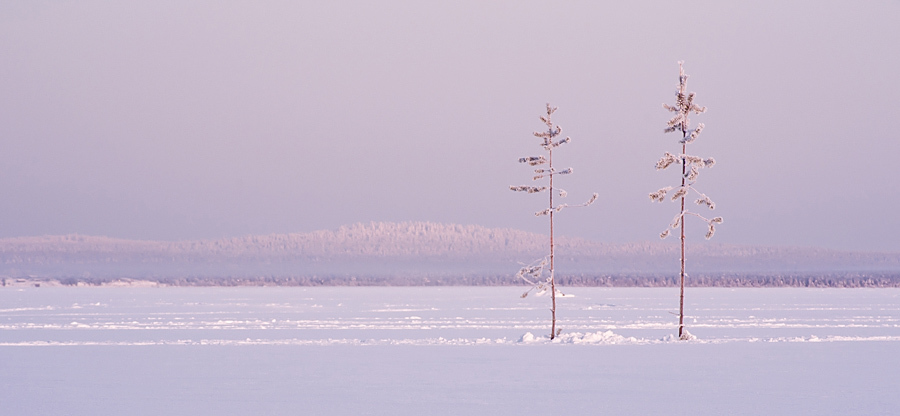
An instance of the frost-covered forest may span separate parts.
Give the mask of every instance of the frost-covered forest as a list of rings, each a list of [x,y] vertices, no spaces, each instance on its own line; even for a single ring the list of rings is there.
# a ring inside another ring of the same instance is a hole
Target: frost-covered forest
[[[467,281],[476,284],[509,284],[520,261],[542,256],[546,250],[546,236],[517,230],[418,222],[357,224],[333,230],[224,239],[170,242],[129,240],[75,235],[0,239],[0,275],[10,279],[30,277],[84,280],[119,278],[202,278],[208,282],[216,282],[216,278],[279,278],[283,281],[312,282],[315,276],[321,284],[344,284],[351,278],[376,284],[433,284],[436,279],[444,284],[456,284]],[[847,252],[835,250],[724,245],[709,242],[687,246],[697,278],[707,286],[732,281],[736,285],[765,285],[798,279],[851,277],[863,283],[867,278],[882,278],[900,273],[900,253]],[[613,244],[575,238],[558,237],[556,242],[560,255],[562,281],[585,285],[660,285],[677,272],[678,247],[660,242]]]

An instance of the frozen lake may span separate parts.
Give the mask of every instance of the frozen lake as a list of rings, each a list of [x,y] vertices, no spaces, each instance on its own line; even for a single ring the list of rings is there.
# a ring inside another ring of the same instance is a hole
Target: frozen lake
[[[896,414],[900,404],[900,289],[747,289],[687,288],[686,299],[687,329],[699,338],[688,343],[670,340],[677,329],[678,288],[569,288],[557,307],[562,336],[553,344],[542,338],[549,330],[549,297],[519,298],[521,287],[345,288],[238,288],[0,288],[0,415],[61,414],[84,415],[405,414],[410,415],[503,414],[788,414]],[[521,342],[528,332],[537,338],[531,342]]]

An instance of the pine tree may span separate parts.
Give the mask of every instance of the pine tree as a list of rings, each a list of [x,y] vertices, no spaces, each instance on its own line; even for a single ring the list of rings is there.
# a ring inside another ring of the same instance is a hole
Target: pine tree
[[[511,191],[533,193],[548,192],[549,196],[548,208],[534,214],[538,216],[549,216],[549,254],[520,269],[516,276],[531,284],[531,288],[522,295],[523,299],[534,289],[539,295],[549,290],[551,295],[551,328],[550,339],[553,340],[561,331],[556,329],[556,300],[557,290],[555,280],[554,214],[568,207],[583,207],[592,204],[598,197],[597,192],[585,203],[577,205],[560,204],[554,206],[554,194],[564,199],[567,195],[566,190],[554,188],[554,178],[558,175],[570,175],[573,171],[572,167],[561,170],[556,170],[553,165],[553,151],[558,147],[571,141],[568,136],[564,139],[556,140],[561,132],[560,126],[553,124],[551,117],[557,109],[548,103],[546,109],[546,115],[540,116],[541,121],[547,126],[547,130],[532,133],[541,140],[540,146],[546,151],[546,155],[519,158],[519,162],[535,167],[532,181],[548,180],[547,186],[510,186]]]
[[[683,69],[683,61],[679,61],[680,74],[676,94],[676,102],[674,106],[663,104],[664,108],[676,114],[668,121],[665,133],[681,131],[683,137],[678,141],[682,146],[681,154],[677,155],[667,152],[656,164],[656,170],[663,170],[674,164],[681,164],[681,185],[671,196],[671,201],[680,201],[681,209],[664,232],[660,233],[660,238],[666,238],[672,230],[680,228],[681,255],[679,323],[678,330],[679,339],[685,340],[693,338],[684,328],[684,288],[686,276],[685,241],[685,219],[688,215],[698,217],[707,223],[706,239],[710,239],[715,232],[715,225],[723,222],[722,216],[709,219],[686,209],[685,200],[691,192],[696,193],[699,197],[694,201],[698,205],[705,206],[710,210],[715,209],[715,203],[706,195],[698,191],[695,186],[700,169],[712,167],[715,163],[714,158],[703,158],[687,154],[686,147],[697,139],[704,127],[704,123],[698,123],[697,128],[691,129],[689,116],[691,113],[700,114],[706,112],[706,107],[700,107],[694,104],[695,92],[686,93],[686,82],[688,78]],[[674,187],[670,186],[649,194],[651,201],[662,202]]]

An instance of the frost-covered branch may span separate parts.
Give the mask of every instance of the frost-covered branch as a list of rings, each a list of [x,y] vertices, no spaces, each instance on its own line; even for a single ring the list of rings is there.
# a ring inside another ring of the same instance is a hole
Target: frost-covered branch
[[[524,299],[532,290],[536,290],[539,293],[545,292],[550,282],[548,276],[545,277],[545,271],[549,263],[549,255],[525,265],[517,272],[516,277],[521,279],[532,286],[520,296]]]
[[[681,164],[681,159],[670,153],[666,152],[662,158],[657,162],[656,166],[656,170],[660,170],[668,168],[671,164]]]
[[[538,180],[547,177],[555,175],[565,175],[570,174],[574,171],[571,167],[558,172],[554,169],[535,169],[535,173],[539,174],[535,176],[534,175],[533,180]]]
[[[703,123],[698,123],[698,127],[691,131],[691,133],[683,138],[678,142],[682,143],[692,143],[699,135],[702,131],[705,126]]]
[[[655,201],[662,202],[665,198],[666,195],[668,191],[669,191],[674,188],[670,186],[659,189],[658,191],[649,194],[651,201]]]
[[[520,158],[519,161],[521,163],[527,163],[532,166],[543,164],[547,162],[546,158],[542,155],[541,156],[527,157]]]
[[[681,187],[671,196],[671,200],[675,201],[685,196],[690,191],[697,193],[700,197],[694,202],[699,205],[705,205],[711,210],[715,209],[715,203],[705,194],[697,190],[690,184],[686,184],[685,186]],[[651,201],[658,202],[663,202],[668,192],[674,188],[669,186],[658,190],[649,194]]]
[[[546,187],[542,187],[522,186],[509,186],[510,190],[518,192],[522,192],[533,193],[541,192],[550,188]]]
[[[679,187],[677,191],[671,196],[671,201],[675,201],[687,194],[688,190],[688,186],[681,186],[683,187]]]
[[[694,202],[698,205],[705,205],[711,210],[715,210],[715,203],[705,194],[698,191],[691,186],[688,188],[701,196]]]
[[[549,150],[553,148],[559,147],[559,146],[563,144],[568,143],[571,141],[570,137],[566,137],[566,138],[550,144],[543,146]]]
[[[707,223],[708,229],[705,238],[707,239],[711,239],[715,232],[715,225],[723,223],[723,218],[721,217],[707,218],[697,213],[689,211],[685,211],[675,216],[667,229],[660,234],[660,238],[664,239],[670,235],[670,231],[680,228],[683,226],[684,217],[688,215],[696,216]]]

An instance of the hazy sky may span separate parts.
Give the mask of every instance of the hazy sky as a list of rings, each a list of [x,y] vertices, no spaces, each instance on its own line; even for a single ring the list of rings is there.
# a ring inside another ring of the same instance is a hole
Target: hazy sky
[[[74,233],[129,238],[170,240],[313,231],[357,222],[420,220],[546,231],[546,219],[533,216],[545,203],[544,197],[510,192],[508,185],[531,184],[531,169],[516,160],[542,151],[531,133],[544,127],[538,119],[547,101],[559,107],[555,119],[573,140],[554,154],[557,166],[574,166],[575,174],[559,180],[573,204],[598,191],[601,199],[591,208],[565,211],[558,218],[559,233],[611,242],[656,240],[677,210],[676,203],[651,204],[647,193],[678,182],[676,170],[654,171],[654,163],[665,151],[678,152],[677,135],[662,133],[670,114],[660,104],[673,103],[679,60],[684,60],[690,88],[709,111],[692,119],[707,128],[688,153],[716,157],[717,165],[701,174],[697,186],[713,198],[724,221],[714,239],[722,243],[813,246],[871,250],[900,250],[900,23],[900,1],[818,1],[706,2],[623,1],[614,3],[525,1],[237,2],[180,0],[144,2],[40,1],[0,2],[0,237]],[[689,238],[701,242],[704,223],[688,221]]]

